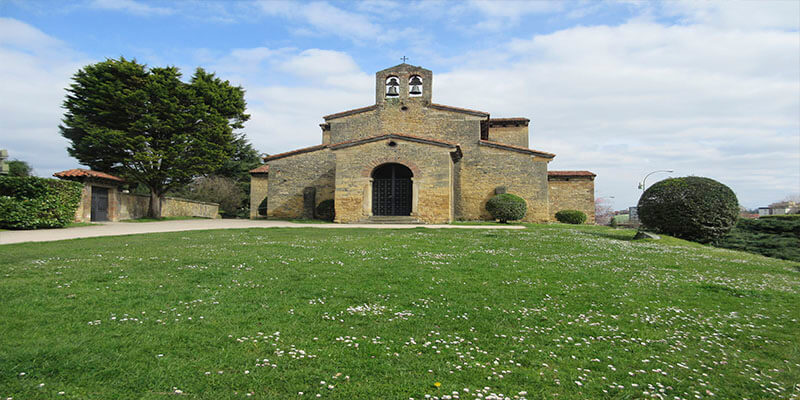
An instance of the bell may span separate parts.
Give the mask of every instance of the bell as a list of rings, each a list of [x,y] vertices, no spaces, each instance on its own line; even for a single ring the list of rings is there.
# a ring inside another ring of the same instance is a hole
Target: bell
[[[409,94],[414,95],[420,95],[422,94],[421,87],[420,85],[413,85],[410,90]]]
[[[389,86],[387,92],[387,97],[395,97],[399,95],[397,86]]]
[[[415,75],[410,80],[409,84],[413,86],[414,85],[422,85],[422,81],[420,77]]]

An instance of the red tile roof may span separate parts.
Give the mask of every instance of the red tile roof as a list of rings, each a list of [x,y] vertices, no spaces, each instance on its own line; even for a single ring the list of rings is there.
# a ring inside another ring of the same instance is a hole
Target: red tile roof
[[[438,145],[443,145],[449,147],[458,147],[458,143],[423,137],[394,133],[367,137],[340,142],[332,144],[325,144],[308,147],[264,157],[262,161],[266,162],[291,156],[321,150],[327,148],[337,148],[348,147],[359,144],[363,142],[369,142],[386,139],[394,138]],[[268,172],[268,166],[265,165],[250,171],[250,173],[259,173]],[[263,171],[255,171],[265,167],[267,168]]]
[[[263,160],[265,162],[272,160],[283,158],[294,155],[306,153],[324,149],[328,147],[328,145],[321,144],[323,145],[317,145],[286,152],[264,157]]]
[[[53,176],[66,179],[71,178],[93,178],[110,180],[122,182],[126,182],[123,179],[109,174],[97,171],[90,170],[84,169],[72,169],[68,170],[54,173]]]
[[[368,142],[391,138],[404,139],[412,141],[433,144],[444,145],[450,147],[458,147],[457,143],[430,138],[396,133],[379,135],[345,141],[329,145],[330,148],[348,147],[363,142]]]
[[[263,165],[262,165],[249,171],[250,174],[261,174],[268,173],[269,171],[269,165],[265,165],[267,164]]]
[[[597,175],[589,171],[564,170],[559,171],[548,171],[548,176],[559,177],[594,177]]]
[[[323,115],[323,119],[328,120],[356,114],[364,112],[373,110],[373,109],[377,108],[377,105],[372,105],[366,107],[358,108],[344,111],[324,116]]]
[[[519,146],[510,145],[486,140],[480,140],[480,144],[486,146],[509,150],[538,156],[548,158],[554,158],[556,154],[536,150],[523,147]]]
[[[490,126],[494,126],[519,125],[527,126],[530,121],[528,118],[517,117],[515,118],[493,118],[489,119]]]
[[[450,106],[435,103],[431,103],[429,106],[430,108],[439,109],[447,111],[451,111],[463,113],[470,114],[478,116],[484,116],[488,117],[490,113],[482,111],[469,109]]]

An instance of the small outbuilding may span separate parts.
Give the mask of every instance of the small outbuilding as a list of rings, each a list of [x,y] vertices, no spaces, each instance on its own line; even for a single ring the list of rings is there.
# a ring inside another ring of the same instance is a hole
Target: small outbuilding
[[[81,201],[76,212],[75,222],[90,222],[115,221],[119,220],[119,202],[120,186],[126,182],[121,178],[102,172],[84,169],[72,169],[55,173],[54,176],[60,179],[76,181],[84,185]]]
[[[76,212],[75,222],[99,222],[141,218],[147,215],[149,207],[150,196],[133,194],[122,191],[122,185],[126,184],[125,179],[103,172],[84,169],[71,169],[55,173],[56,178],[80,182],[84,185],[81,201]],[[183,216],[207,218],[219,218],[219,205],[215,203],[205,202],[169,197],[164,197],[161,204],[162,217],[174,217]]]

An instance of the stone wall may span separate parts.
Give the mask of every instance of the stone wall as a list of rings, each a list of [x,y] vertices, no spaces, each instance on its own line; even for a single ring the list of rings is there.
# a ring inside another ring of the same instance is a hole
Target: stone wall
[[[457,165],[456,219],[461,220],[488,220],[492,217],[485,209],[486,202],[495,195],[495,188],[503,186],[507,192],[521,197],[526,200],[528,207],[524,221],[529,222],[547,222],[549,218],[549,208],[547,178],[547,165],[549,159],[521,153],[484,146],[464,146],[464,158]]]
[[[219,213],[219,205],[216,203],[205,202],[169,197],[165,197],[162,201],[162,217],[188,216],[214,219],[215,218],[220,218]]]
[[[584,212],[587,216],[586,224],[595,224],[594,182],[592,177],[549,177],[550,218],[555,222],[555,213],[562,210],[578,210]]]
[[[110,184],[105,181],[95,181],[88,179],[83,182],[84,186],[82,190],[82,195],[75,217],[75,222],[91,222],[91,209],[92,187],[100,187],[108,189],[108,215],[109,221],[118,221],[119,205],[119,197],[118,185]]]
[[[249,217],[252,219],[262,218],[266,217],[258,214],[258,208],[261,203],[268,195],[268,174],[251,174],[250,187],[250,213]]]
[[[334,179],[335,171],[333,155],[329,149],[325,148],[315,151],[297,154],[287,157],[268,161],[269,167],[269,179],[270,183],[267,188],[268,206],[268,217],[282,219],[301,218],[303,214],[303,189],[309,186],[316,189],[315,204],[334,197]]]
[[[493,126],[489,128],[488,140],[505,144],[527,148],[529,145],[529,135],[528,126]]]
[[[375,168],[386,163],[396,163],[404,165],[413,171],[413,195],[411,216],[422,222],[431,223],[446,223],[454,218],[453,189],[453,163],[451,155],[455,148],[395,139],[382,140],[334,150],[336,165],[336,186],[335,195],[336,221],[345,223],[362,221],[371,215],[372,208],[372,187],[371,174]],[[394,142],[395,146],[388,146],[389,142]]]
[[[401,104],[393,99],[379,105],[373,110],[330,120],[330,141],[334,143],[391,133],[405,134],[425,137],[459,143],[476,142],[480,139],[480,121],[487,118],[458,112],[435,109],[418,102],[407,103]]]
[[[215,203],[204,202],[172,197],[166,197],[162,199],[161,208],[162,217],[190,217],[211,218],[209,219],[219,218],[219,205]],[[136,219],[146,217],[148,213],[150,197],[147,195],[141,195],[126,193],[119,193],[119,209],[118,220],[131,219]]]
[[[75,216],[75,222],[91,222],[91,203],[93,187],[103,187],[108,189],[108,221],[116,221],[146,217],[148,213],[150,197],[146,195],[138,195],[120,192],[117,185],[100,182],[84,182],[81,200]],[[162,201],[162,217],[189,216],[208,218],[219,218],[219,208],[218,204],[171,197],[165,197]]]
[[[127,193],[121,193],[120,200],[120,207],[119,218],[123,220],[143,218],[147,216],[149,209],[150,196],[146,195],[139,195]],[[162,207],[162,213],[164,211]]]

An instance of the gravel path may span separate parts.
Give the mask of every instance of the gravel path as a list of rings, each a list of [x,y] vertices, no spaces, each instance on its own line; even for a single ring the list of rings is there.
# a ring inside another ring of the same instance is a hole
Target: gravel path
[[[407,229],[419,227],[435,229],[524,229],[524,226],[514,225],[505,226],[495,225],[444,225],[390,224],[366,224],[294,223],[285,221],[230,219],[195,219],[193,220],[175,220],[169,221],[136,223],[120,222],[99,223],[94,225],[60,229],[50,229],[19,231],[0,231],[0,244],[6,244],[26,242],[41,242],[93,237],[181,231],[219,229],[264,228],[282,227],[287,228],[312,228],[327,229],[350,228],[391,229]]]

